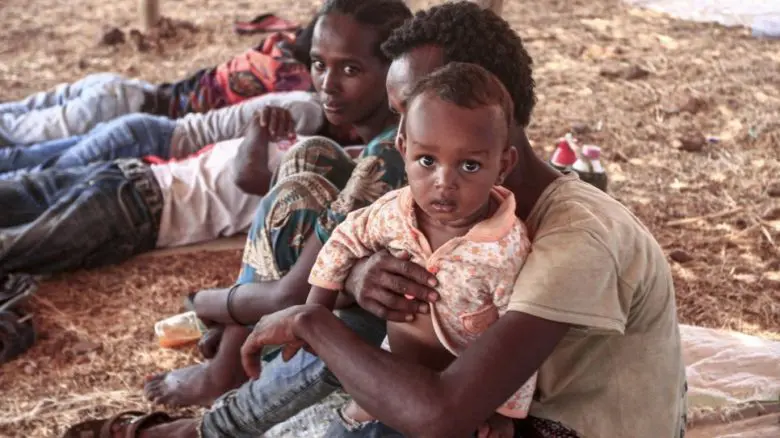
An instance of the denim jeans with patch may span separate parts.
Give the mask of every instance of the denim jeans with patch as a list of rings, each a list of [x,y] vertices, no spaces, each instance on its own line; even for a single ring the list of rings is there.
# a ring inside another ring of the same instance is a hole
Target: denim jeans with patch
[[[14,174],[19,175],[21,170],[33,172],[49,168],[68,168],[81,166],[100,161],[107,161],[119,158],[140,158],[147,155],[169,158],[171,141],[176,122],[166,117],[139,113],[126,115],[105,123],[101,123],[85,135],[50,141],[27,146],[12,146],[0,149],[0,174],[8,172],[0,178],[7,179]]]
[[[276,355],[268,362],[263,365],[260,379],[248,382],[238,389],[222,396],[204,416],[201,426],[201,433],[204,438],[217,437],[257,437],[305,409],[321,401],[341,387],[338,380],[318,357],[301,349],[290,361],[285,363],[280,355]],[[379,346],[386,334],[386,326],[384,321],[369,314],[356,306],[336,312],[341,320],[369,343]]]
[[[135,254],[154,248],[159,226],[141,195],[114,162],[98,162],[88,166],[66,169],[49,169],[33,173],[27,173],[9,180],[0,180],[0,270],[4,272],[23,272],[33,274],[46,274],[80,268],[89,268],[123,261]]]

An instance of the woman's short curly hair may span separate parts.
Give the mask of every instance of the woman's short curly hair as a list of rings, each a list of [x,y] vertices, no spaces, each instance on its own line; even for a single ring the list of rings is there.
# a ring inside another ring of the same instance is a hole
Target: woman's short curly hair
[[[491,11],[482,9],[474,3],[462,1],[451,3],[447,3],[419,12],[412,18],[396,29],[384,43],[382,49],[388,57],[395,59],[415,48],[429,44],[441,47],[443,51],[445,62],[461,62],[477,64],[494,74],[508,90],[514,102],[514,118],[521,126],[527,126],[536,101],[534,89],[535,85],[532,75],[532,59],[524,47],[521,39],[506,21]]]

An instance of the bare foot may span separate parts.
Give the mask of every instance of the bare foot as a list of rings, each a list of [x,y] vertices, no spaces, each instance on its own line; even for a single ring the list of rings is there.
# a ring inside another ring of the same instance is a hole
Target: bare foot
[[[175,407],[186,406],[199,406],[206,407],[211,406],[216,399],[227,391],[237,388],[248,379],[241,373],[235,373],[230,370],[219,371],[217,367],[207,364],[200,364],[155,375],[149,378],[145,384],[144,390],[146,398],[154,403]]]

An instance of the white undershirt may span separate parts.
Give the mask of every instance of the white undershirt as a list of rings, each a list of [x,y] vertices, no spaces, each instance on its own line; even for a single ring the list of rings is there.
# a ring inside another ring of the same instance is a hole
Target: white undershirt
[[[232,165],[243,137],[219,142],[210,150],[196,156],[168,163],[151,165],[151,169],[162,190],[163,208],[157,242],[157,248],[180,246],[205,241],[246,231],[250,226],[261,197],[244,193],[234,184]],[[324,120],[320,107],[310,96],[302,93],[290,93],[289,97],[301,99],[302,105],[291,105],[291,101],[281,102],[277,92],[272,104],[283,105],[290,110],[297,123],[296,130],[300,134],[317,132]],[[244,125],[253,111],[232,111]],[[320,112],[319,117],[312,115],[311,104],[316,104]],[[251,105],[257,110],[256,101]],[[305,138],[299,134],[299,140]]]
[[[231,167],[242,138],[219,142],[210,150],[198,156],[176,162],[152,165],[151,169],[161,188],[163,200],[163,208],[157,243],[157,248],[179,246],[215,239],[222,236],[230,236],[246,230],[250,224],[261,197],[244,193],[234,183]]]

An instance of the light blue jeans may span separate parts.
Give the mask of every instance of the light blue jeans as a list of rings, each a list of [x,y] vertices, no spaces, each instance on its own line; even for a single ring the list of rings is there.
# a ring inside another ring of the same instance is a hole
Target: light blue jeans
[[[0,104],[0,147],[11,145],[25,145],[85,134],[99,123],[111,120],[119,116],[140,111],[147,94],[155,91],[157,86],[143,81],[130,79],[111,73],[100,73],[87,76],[77,82],[60,84],[49,90],[33,94],[22,100]]]
[[[147,155],[154,155],[163,158],[169,158],[171,139],[177,122],[165,117],[139,113],[127,115],[99,125],[85,135],[50,141],[28,146],[16,146],[0,148],[0,179],[8,179],[24,171],[37,171],[50,168],[62,169],[82,166],[99,161],[108,161],[118,158],[140,158]]]
[[[78,81],[71,83],[62,83],[46,91],[38,92],[28,96],[22,100],[9,102],[0,103],[0,114],[22,114],[36,110],[62,105],[69,101],[80,97],[84,91],[111,83],[126,80],[121,76],[114,73],[98,73],[89,75]]]
[[[276,355],[268,362],[264,364],[260,379],[248,382],[239,388],[222,396],[203,417],[201,431],[203,438],[218,437],[253,438],[259,436],[278,424],[292,417],[301,411],[321,401],[341,387],[338,380],[318,357],[301,349],[290,361],[285,363],[280,355]],[[384,321],[373,316],[357,306],[338,311],[339,319],[367,341],[379,346],[386,335],[386,326]]]

